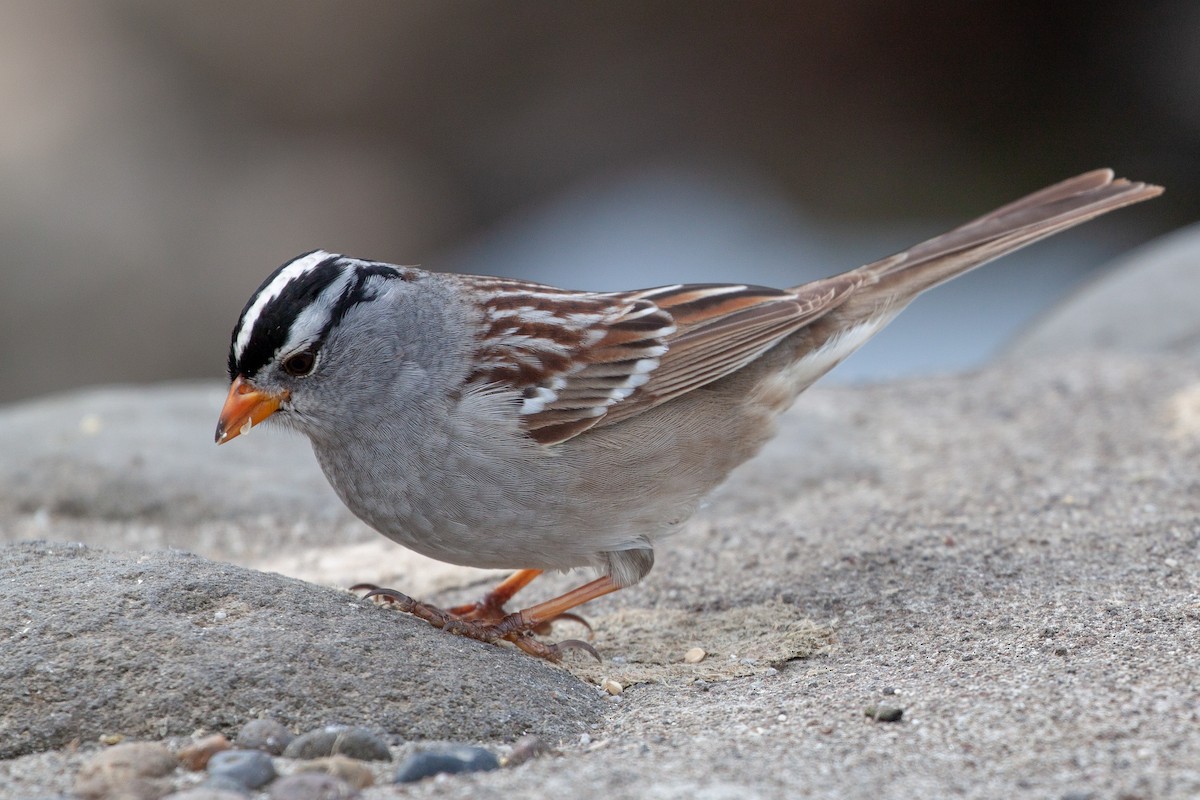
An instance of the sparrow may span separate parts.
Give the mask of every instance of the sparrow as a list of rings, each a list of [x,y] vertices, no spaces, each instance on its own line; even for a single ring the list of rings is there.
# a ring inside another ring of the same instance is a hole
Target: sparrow
[[[216,443],[226,443],[268,419],[305,434],[327,479],[346,506],[374,530],[426,556],[460,565],[516,571],[476,603],[444,610],[391,589],[359,586],[440,628],[488,642],[509,641],[531,655],[557,661],[567,648],[595,649],[578,640],[550,644],[535,636],[585,602],[637,583],[652,569],[656,541],[680,529],[706,495],[773,436],[776,420],[806,388],[874,336],[920,293],[1009,252],[1113,210],[1157,196],[1162,189],[1097,170],[1052,185],[905,251],[834,276],[785,289],[739,284],[680,284],[618,292],[577,291],[506,278],[440,273],[315,250],[288,261],[268,276],[246,302],[232,333],[227,365],[231,384],[216,430]],[[598,577],[558,597],[509,613],[505,605],[543,571],[592,567]]]

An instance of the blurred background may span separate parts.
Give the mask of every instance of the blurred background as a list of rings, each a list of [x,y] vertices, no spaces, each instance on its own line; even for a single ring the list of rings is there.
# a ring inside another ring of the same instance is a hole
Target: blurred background
[[[313,247],[430,268],[517,276],[579,288],[617,289],[687,280],[794,284],[874,260],[1053,181],[1099,166],[1168,186],[1166,197],[1087,225],[935,292],[835,374],[846,381],[971,367],[1119,252],[1200,217],[1200,4],[1193,1],[1069,4],[1006,0],[917,4],[866,0],[798,0],[794,2],[523,2],[207,0],[197,4],[151,0],[0,0],[0,402],[88,384],[222,377],[229,332],[246,299],[274,266]]]

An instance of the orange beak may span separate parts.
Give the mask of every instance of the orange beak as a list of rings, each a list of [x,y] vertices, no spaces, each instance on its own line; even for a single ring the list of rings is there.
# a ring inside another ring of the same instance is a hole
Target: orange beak
[[[286,392],[278,394],[269,394],[257,389],[242,376],[238,376],[233,382],[219,417],[215,438],[216,444],[222,444],[242,434],[248,433],[252,426],[260,423],[276,411],[288,396]]]

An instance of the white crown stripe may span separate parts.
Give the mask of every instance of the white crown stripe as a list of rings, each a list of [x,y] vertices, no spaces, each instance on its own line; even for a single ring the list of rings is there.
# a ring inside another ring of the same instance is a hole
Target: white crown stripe
[[[240,359],[249,343],[258,319],[267,304],[279,296],[290,282],[314,269],[334,255],[325,251],[319,250],[296,259],[282,269],[272,282],[260,292],[241,319],[241,324],[234,348],[235,358]]]
[[[280,349],[285,353],[291,353],[315,342],[330,321],[330,310],[338,297],[345,293],[354,276],[352,267],[345,270],[322,291],[318,299],[305,308],[297,315],[289,329],[288,339]]]

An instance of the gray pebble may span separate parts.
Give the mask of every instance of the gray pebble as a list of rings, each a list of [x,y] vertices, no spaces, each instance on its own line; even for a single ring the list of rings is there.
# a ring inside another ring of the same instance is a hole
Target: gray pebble
[[[345,726],[328,726],[321,729],[307,732],[294,739],[284,751],[285,758],[312,759],[340,754],[351,758],[368,761],[373,760],[390,761],[392,756],[386,742],[380,737],[366,728]]]
[[[395,778],[395,783],[410,783],[441,773],[451,774],[495,770],[500,766],[496,756],[486,749],[472,746],[461,745],[421,753],[411,756],[400,766]]]
[[[249,789],[257,789],[274,780],[276,774],[271,757],[266,753],[255,750],[227,750],[213,755],[206,768],[210,776],[230,779]]]
[[[265,718],[250,721],[241,728],[237,735],[234,743],[238,748],[250,750],[260,750],[275,755],[281,755],[294,738],[292,732],[274,719]]]
[[[345,782],[331,775],[316,773],[297,773],[279,779],[268,788],[268,796],[274,800],[347,800],[357,796],[358,792]]]

